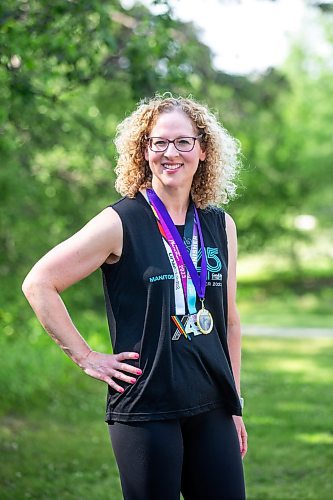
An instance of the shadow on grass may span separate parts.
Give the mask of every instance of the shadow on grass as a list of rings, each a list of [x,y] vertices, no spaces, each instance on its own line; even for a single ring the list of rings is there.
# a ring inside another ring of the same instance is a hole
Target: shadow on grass
[[[248,496],[252,499],[331,499],[333,483],[332,467],[333,459],[333,427],[331,418],[333,407],[331,393],[333,378],[332,365],[333,341],[325,339],[273,339],[245,338],[244,343],[243,366],[243,388],[247,402],[245,418],[249,434],[249,452],[245,462],[248,484]]]
[[[36,498],[95,499],[100,498],[121,499],[120,485],[106,426],[103,421],[106,389],[104,385],[82,374],[46,336],[31,344],[21,339],[9,343],[0,370],[0,381],[7,391],[2,391],[1,400],[0,461],[1,498]],[[332,365],[333,341],[328,339],[286,339],[245,337],[243,341],[243,393],[246,399],[245,420],[249,435],[249,451],[244,463],[247,480],[248,498],[253,500],[306,499],[321,500],[330,499],[333,487],[332,404],[331,391],[333,379]]]

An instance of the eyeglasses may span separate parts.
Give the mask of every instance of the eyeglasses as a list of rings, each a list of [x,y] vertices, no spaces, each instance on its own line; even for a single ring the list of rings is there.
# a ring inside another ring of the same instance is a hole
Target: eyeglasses
[[[176,149],[181,152],[188,152],[192,151],[195,145],[195,141],[202,138],[204,134],[201,134],[195,137],[180,137],[173,140],[169,140],[164,138],[156,137],[147,137],[145,138],[148,143],[150,149],[154,152],[163,152],[167,150],[170,143],[173,143]]]

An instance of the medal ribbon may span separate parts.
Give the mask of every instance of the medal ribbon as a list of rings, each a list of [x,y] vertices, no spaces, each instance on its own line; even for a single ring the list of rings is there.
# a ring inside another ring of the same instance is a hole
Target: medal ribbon
[[[161,199],[158,196],[152,189],[147,189],[147,195],[150,202],[157,214],[171,249],[174,255],[177,266],[179,270],[183,287],[184,293],[187,297],[187,275],[185,265],[191,278],[198,296],[202,300],[204,299],[206,286],[207,272],[207,265],[202,232],[197,210],[194,204],[193,205],[194,211],[195,227],[199,236],[200,245],[202,257],[200,277],[193,263],[190,255],[181,237]]]
[[[172,240],[171,234],[166,227],[166,231],[165,231],[160,220],[160,216],[154,206],[150,203],[153,212],[156,218],[159,230],[163,238],[163,242],[174,274],[174,286],[176,315],[183,315],[186,313],[185,308],[185,296],[186,296],[189,314],[196,314],[196,291],[189,273],[187,271],[187,289],[184,290],[178,267],[177,267],[175,257],[167,240],[167,233]],[[194,222],[194,215],[193,204],[191,204],[187,213],[186,218],[184,234],[184,238],[187,244],[187,248],[190,247],[190,253],[192,261],[193,261],[197,267],[198,255],[198,234],[196,226]],[[147,194],[148,201],[150,201]],[[183,288],[183,294],[181,291]]]
[[[162,236],[162,240],[164,244],[169,261],[173,271],[174,277],[174,288],[175,300],[176,314],[179,315],[185,314],[185,302],[184,293],[181,292],[182,287],[181,276],[175,260],[175,257],[171,248],[167,240],[167,234],[170,236],[170,233],[165,233],[164,228],[161,223],[159,215],[155,207],[151,204],[152,210],[156,218],[158,227],[160,232]],[[149,197],[148,200],[150,202]]]
[[[190,249],[190,256],[197,270],[198,254],[198,233],[195,221],[194,220],[193,231],[189,224],[185,224],[184,236],[184,240],[186,243],[191,242]],[[196,292],[191,276],[187,270],[187,302],[188,306],[189,314],[196,314]],[[193,214],[191,209],[191,220],[193,220]]]

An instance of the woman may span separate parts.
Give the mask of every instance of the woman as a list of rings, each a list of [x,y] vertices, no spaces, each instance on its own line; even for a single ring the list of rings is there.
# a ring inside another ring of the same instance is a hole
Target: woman
[[[25,279],[23,290],[43,326],[64,351],[87,374],[108,384],[107,419],[125,500],[179,500],[180,490],[186,500],[245,498],[242,458],[247,450],[247,436],[241,415],[240,378],[240,323],[236,305],[236,229],[232,218],[221,209],[211,206],[227,199],[234,189],[233,179],[237,166],[238,145],[219,124],[214,116],[203,106],[190,99],[174,98],[167,95],[142,103],[118,128],[116,143],[119,155],[116,186],[124,198],[101,212],[76,234],[53,249],[36,264]],[[113,355],[92,351],[73,324],[60,297],[61,292],[100,267],[102,268],[107,312],[113,348]]]

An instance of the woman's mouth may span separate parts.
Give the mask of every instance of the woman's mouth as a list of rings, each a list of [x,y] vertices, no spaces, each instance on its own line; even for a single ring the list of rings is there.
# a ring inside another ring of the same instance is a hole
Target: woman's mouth
[[[167,170],[175,171],[183,166],[183,163],[163,163],[162,166]]]

